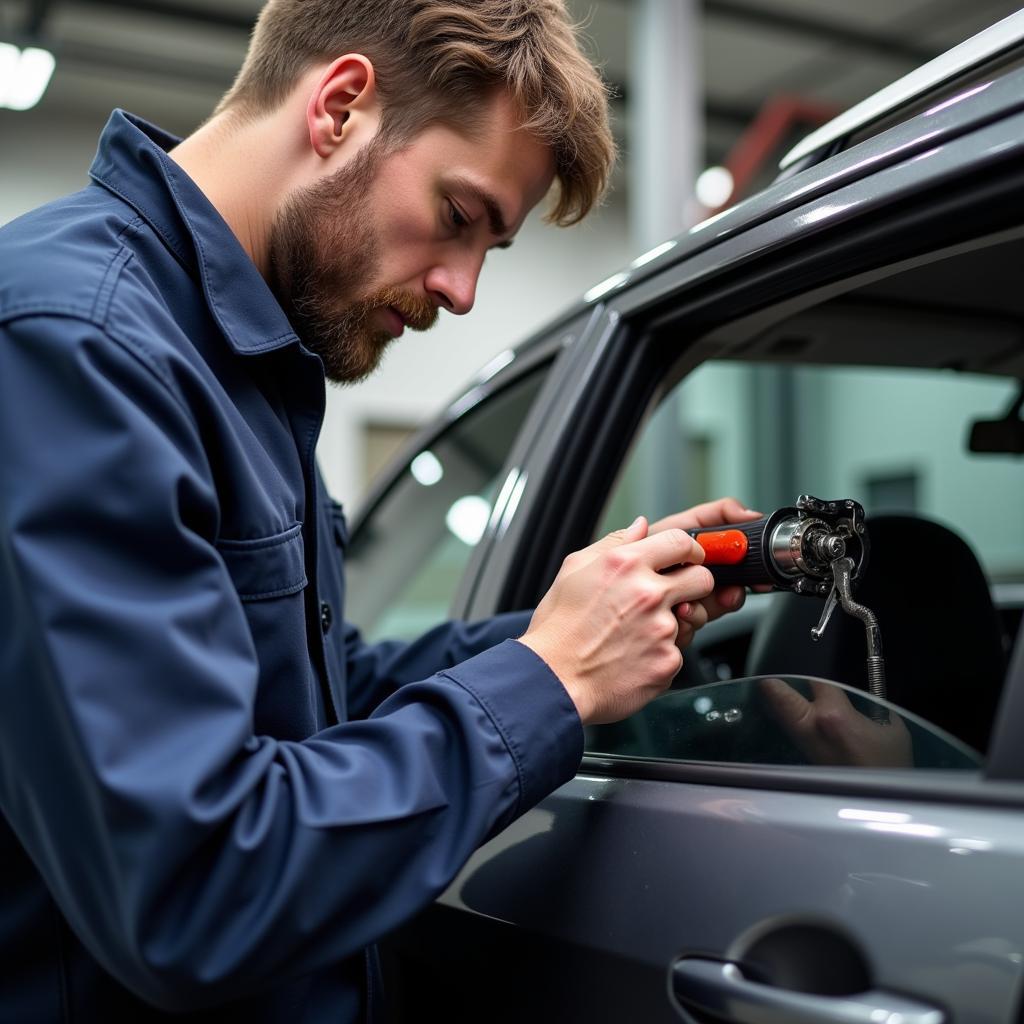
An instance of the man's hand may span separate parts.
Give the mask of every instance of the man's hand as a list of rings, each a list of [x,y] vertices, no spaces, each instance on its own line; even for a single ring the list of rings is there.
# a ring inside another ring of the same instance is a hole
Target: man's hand
[[[897,715],[890,715],[889,724],[878,724],[856,710],[841,687],[822,681],[811,680],[812,700],[808,700],[781,679],[766,679],[761,681],[760,688],[771,713],[813,764],[870,767],[911,767],[913,763],[911,739],[905,725]]]
[[[700,528],[747,522],[760,518],[762,514],[746,508],[736,498],[723,498],[715,501],[704,503],[659,520],[650,526],[651,535],[666,529],[690,530]],[[745,600],[745,589],[739,586],[725,586],[716,588],[706,599],[694,602],[687,602],[678,606],[676,612],[679,622],[677,641],[681,652],[689,645],[697,629],[726,613],[741,608]]]
[[[681,604],[696,604],[710,596],[714,584],[710,573],[700,565],[704,551],[684,531],[669,527],[649,536],[647,521],[640,516],[629,528],[612,533],[584,549],[567,556],[553,584],[536,609],[522,642],[545,660],[565,686],[585,725],[612,722],[627,718],[665,690],[682,665],[682,654],[676,643],[680,623],[674,609]]]

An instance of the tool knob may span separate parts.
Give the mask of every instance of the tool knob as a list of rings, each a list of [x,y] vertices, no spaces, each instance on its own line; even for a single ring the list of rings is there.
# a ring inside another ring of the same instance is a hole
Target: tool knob
[[[704,564],[711,570],[717,585],[736,584],[749,587],[761,585],[774,585],[778,582],[777,573],[773,572],[767,542],[767,526],[774,517],[765,517],[751,522],[690,530],[690,534],[705,551]]]

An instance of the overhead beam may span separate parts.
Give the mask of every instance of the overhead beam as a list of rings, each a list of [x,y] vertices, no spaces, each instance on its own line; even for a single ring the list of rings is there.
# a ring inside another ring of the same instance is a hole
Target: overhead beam
[[[157,58],[149,54],[143,54],[117,48],[71,41],[60,43],[59,54],[61,61],[81,71],[105,75],[112,71],[168,80],[188,81],[222,91],[231,84],[237,69],[166,56]]]
[[[705,19],[721,18],[835,44],[849,48],[900,59],[915,66],[925,63],[939,55],[938,51],[880,33],[840,24],[828,19],[781,11],[776,8],[755,6],[741,0],[704,0]]]
[[[68,40],[60,44],[60,58],[80,71],[93,71],[99,75],[113,71],[156,78],[191,81],[220,90],[226,89],[233,81],[237,68],[166,56],[155,57],[151,54],[134,53],[123,49]],[[753,121],[760,111],[756,108],[722,102],[708,98],[703,106],[706,121],[741,129]],[[628,102],[627,89],[613,82],[613,102],[624,104]]]
[[[30,40],[39,36],[44,27],[47,15],[53,4],[52,0],[30,0],[27,7],[24,30],[26,35]]]
[[[195,3],[179,3],[174,0],[63,0],[68,5],[80,7],[101,7],[126,10],[135,13],[152,14],[204,26],[232,29],[248,33],[255,23],[256,13],[249,15],[217,9],[215,5],[202,5]]]
[[[782,11],[776,8],[756,6],[744,0],[704,0],[703,17],[727,19],[819,41],[825,41],[863,52],[889,56],[916,65],[924,63],[938,55],[938,51],[886,34],[837,23],[830,19]],[[195,2],[179,3],[174,0],[64,0],[80,6],[100,6],[153,14],[200,24],[250,32],[256,16],[217,9],[215,5],[201,5]]]

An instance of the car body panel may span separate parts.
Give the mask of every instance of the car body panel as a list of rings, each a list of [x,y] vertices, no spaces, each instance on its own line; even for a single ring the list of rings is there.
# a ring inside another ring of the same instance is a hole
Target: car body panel
[[[811,133],[784,156],[779,166],[783,169],[880,118],[897,108],[932,91],[993,57],[1019,45],[1024,39],[1024,13],[1019,10],[877,92]]]
[[[935,1007],[957,1024],[1009,1024],[1020,1020],[1024,954],[1024,713],[1024,630],[1004,685],[995,738],[983,771],[881,771],[586,756],[578,776],[477,851],[435,905],[393,937],[387,947],[400,1014],[456,1020],[706,1021],[681,1010],[670,981],[672,964],[684,955],[743,962],[753,942],[799,923],[817,928],[863,964],[870,986]],[[470,618],[510,609],[510,601],[541,593],[565,551],[587,542],[610,482],[641,424],[672,379],[727,345],[742,352],[746,318],[763,327],[832,293],[992,241],[995,232],[1024,224],[1024,72],[1013,72],[958,101],[910,120],[768,189],[607,283],[523,347],[553,359],[550,373],[506,461],[507,480],[451,608]],[[1012,372],[1013,356],[980,334],[967,368]],[[491,389],[520,372],[513,362],[485,386]],[[930,366],[946,365],[939,343]]]
[[[701,954],[730,959],[748,932],[790,919],[815,921],[846,936],[867,958],[873,986],[916,995],[948,1009],[957,1022],[1009,1021],[1018,996],[1024,952],[1024,894],[1019,883],[1024,837],[1015,815],[1001,818],[986,810],[834,794],[794,795],[740,788],[580,775],[476,853],[439,903],[489,923],[506,922],[553,943],[595,948],[610,962],[630,960],[644,968],[659,1015],[633,1019],[677,1020],[660,986],[672,963],[682,955]],[[530,979],[537,987],[581,984],[562,976],[556,960],[548,977]],[[622,1004],[593,1020],[621,1020]]]
[[[1024,108],[1024,68],[965,89],[960,101],[947,100],[936,109],[916,116],[792,176],[779,180],[760,192],[695,225],[686,232],[655,247],[656,257],[643,254],[622,270],[609,276],[607,288],[601,283],[588,291],[587,303],[604,302],[667,269],[688,260],[717,243],[829,194],[837,189],[872,176],[892,164],[901,163]],[[562,318],[578,315],[580,305],[569,306]]]
[[[1010,164],[1018,160],[1024,149],[1021,129],[1024,124],[1024,113],[1013,113],[998,122],[947,140],[929,139],[927,147],[894,163],[881,165],[847,183],[835,181],[827,193],[809,198],[808,202],[775,206],[772,217],[758,217],[698,252],[685,262],[650,280],[622,283],[623,293],[606,296],[605,302],[622,312],[633,311],[660,298],[670,287],[673,292],[702,285],[711,277],[770,254],[781,247],[901,203],[930,188],[940,188],[969,175],[975,175],[1001,163]],[[1024,95],[1022,91],[1020,109],[1024,111]],[[1024,71],[1019,86],[1024,90]]]

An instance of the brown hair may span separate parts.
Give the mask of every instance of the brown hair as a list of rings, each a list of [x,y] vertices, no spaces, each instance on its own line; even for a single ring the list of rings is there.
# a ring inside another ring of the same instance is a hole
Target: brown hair
[[[608,122],[608,93],[597,71],[581,51],[575,26],[571,24],[561,0],[269,0],[258,17],[247,56],[234,84],[218,106],[216,113],[231,110],[244,117],[260,116],[279,106],[306,69],[351,51],[365,54],[374,65],[383,109],[381,137],[401,144],[432,123],[443,122],[472,131],[472,113],[485,95],[504,88],[522,112],[523,127],[553,149],[559,197],[547,219],[564,226],[579,222],[604,195],[616,153]]]

